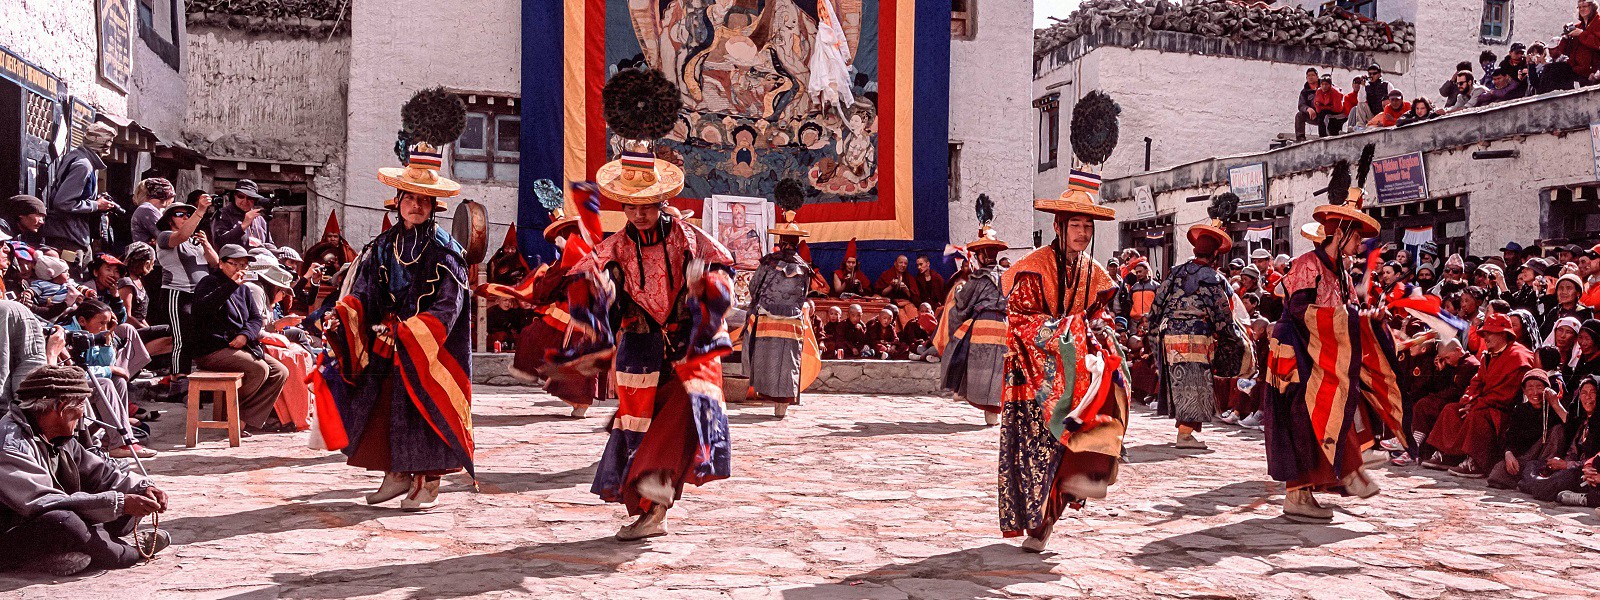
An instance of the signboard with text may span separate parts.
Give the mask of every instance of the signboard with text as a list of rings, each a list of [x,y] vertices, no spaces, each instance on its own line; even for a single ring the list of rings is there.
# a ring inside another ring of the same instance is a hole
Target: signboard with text
[[[1136,186],[1133,191],[1135,202],[1135,211],[1134,218],[1139,219],[1154,217],[1156,213],[1156,207],[1153,198],[1152,189],[1148,186]]]
[[[1229,168],[1229,179],[1230,191],[1240,198],[1239,207],[1264,206],[1267,200],[1266,193],[1265,163],[1255,163],[1246,165]]]
[[[1415,152],[1396,156],[1378,159],[1373,162],[1372,170],[1377,188],[1376,204],[1388,204],[1426,199],[1428,195],[1426,172],[1422,152]]]
[[[1600,121],[1592,122],[1590,127],[1592,151],[1595,171],[1595,178],[1600,181]]]
[[[97,26],[99,37],[98,65],[100,77],[115,89],[125,92],[129,91],[131,79],[133,27],[129,0],[97,0]]]

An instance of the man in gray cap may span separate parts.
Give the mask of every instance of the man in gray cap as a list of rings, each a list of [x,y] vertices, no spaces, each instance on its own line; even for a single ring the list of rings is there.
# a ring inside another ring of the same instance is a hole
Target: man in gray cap
[[[102,158],[108,153],[116,131],[105,123],[95,123],[87,130],[82,145],[63,156],[59,162],[47,208],[48,217],[45,222],[42,231],[46,243],[60,250],[62,259],[80,269],[92,258],[92,241],[100,228],[102,213],[118,207],[108,194],[98,192],[98,171],[107,168]]]
[[[258,247],[275,248],[263,211],[257,204],[266,198],[261,195],[257,184],[251,180],[245,179],[237,182],[234,190],[227,194],[228,201],[224,203],[212,224],[211,236],[215,244],[234,244],[246,248]]]

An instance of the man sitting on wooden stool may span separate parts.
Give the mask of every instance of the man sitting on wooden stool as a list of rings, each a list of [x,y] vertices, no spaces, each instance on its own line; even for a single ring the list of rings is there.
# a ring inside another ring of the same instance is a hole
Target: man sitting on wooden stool
[[[244,377],[239,390],[239,414],[245,432],[252,434],[294,432],[294,425],[278,423],[273,407],[288,378],[288,371],[280,362],[264,353],[260,345],[263,317],[249,288],[243,285],[252,259],[247,251],[239,245],[227,244],[219,252],[218,268],[196,285],[193,301],[195,366],[209,371],[243,373]]]

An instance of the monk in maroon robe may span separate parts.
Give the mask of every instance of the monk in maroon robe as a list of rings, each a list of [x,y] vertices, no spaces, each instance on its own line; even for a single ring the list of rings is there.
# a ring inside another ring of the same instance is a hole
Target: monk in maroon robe
[[[1440,457],[1426,461],[1426,465],[1436,468],[1440,465],[1460,461],[1450,472],[1454,475],[1473,478],[1485,477],[1502,453],[1503,437],[1507,417],[1519,399],[1524,375],[1536,365],[1536,357],[1528,348],[1515,341],[1513,326],[1508,316],[1500,314],[1488,316],[1479,330],[1485,349],[1478,374],[1473,378],[1461,400],[1446,405],[1441,411],[1428,438],[1428,443],[1438,449]]]

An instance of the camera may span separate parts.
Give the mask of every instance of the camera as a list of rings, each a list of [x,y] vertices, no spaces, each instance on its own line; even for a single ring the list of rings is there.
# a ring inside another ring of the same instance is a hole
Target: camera
[[[43,327],[43,332],[46,337],[53,336],[58,330],[63,332],[69,354],[73,356],[80,356],[91,348],[99,346],[112,346],[112,337],[110,331],[93,334],[78,330],[64,329],[53,323],[46,323]]]

